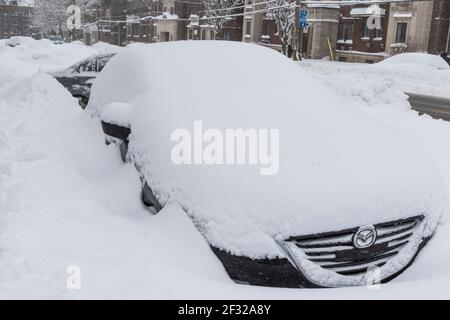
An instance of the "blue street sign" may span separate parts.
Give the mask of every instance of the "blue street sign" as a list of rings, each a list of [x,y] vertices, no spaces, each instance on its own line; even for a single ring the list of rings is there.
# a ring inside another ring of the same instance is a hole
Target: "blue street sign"
[[[301,18],[305,18],[306,19],[308,15],[308,10],[306,9],[300,9],[299,14],[299,15]]]
[[[298,23],[299,27],[304,28],[308,26],[308,18],[307,20],[308,14],[308,10],[304,8],[300,8],[299,13],[299,19]]]

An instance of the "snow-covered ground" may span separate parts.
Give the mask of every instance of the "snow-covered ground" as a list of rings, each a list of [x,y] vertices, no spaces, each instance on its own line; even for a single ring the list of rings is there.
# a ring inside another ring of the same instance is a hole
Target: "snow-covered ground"
[[[261,288],[234,284],[183,211],[175,205],[168,206],[158,216],[152,216],[143,207],[139,198],[140,180],[133,166],[122,163],[115,146],[106,146],[98,121],[92,119],[78,107],[77,101],[55,80],[43,71],[68,66],[109,46],[86,47],[79,43],[56,46],[44,41],[13,48],[0,45],[0,298],[197,298],[264,299],[370,298],[379,299],[404,298],[450,298],[450,249],[447,244],[450,240],[450,224],[441,225],[436,235],[410,269],[394,281],[375,290],[364,287],[320,290]],[[411,112],[402,90],[423,89],[423,93],[445,93],[445,84],[432,77],[417,77],[404,83],[403,78],[414,76],[409,67],[392,73],[376,70],[377,66],[308,61],[300,65],[344,96],[349,103],[396,126],[421,143],[432,155],[440,167],[448,185],[450,185],[450,158],[446,138],[450,133],[450,124]],[[69,290],[66,286],[67,277],[66,268],[77,264],[81,269],[81,290]],[[435,71],[448,83],[448,75]]]

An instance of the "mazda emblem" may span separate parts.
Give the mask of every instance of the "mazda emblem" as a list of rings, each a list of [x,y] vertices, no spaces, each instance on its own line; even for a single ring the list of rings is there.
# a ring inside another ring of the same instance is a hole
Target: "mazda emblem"
[[[375,242],[377,238],[377,232],[376,228],[372,225],[368,225],[370,226],[360,227],[358,230],[353,236],[353,244],[355,248],[362,249],[367,248],[373,245]]]

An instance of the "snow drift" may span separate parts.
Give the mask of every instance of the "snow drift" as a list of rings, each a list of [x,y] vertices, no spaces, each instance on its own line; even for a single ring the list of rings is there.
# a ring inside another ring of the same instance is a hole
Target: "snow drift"
[[[421,66],[430,68],[446,70],[450,71],[450,67],[444,59],[439,56],[425,53],[404,53],[395,55],[384,60],[378,63],[381,65],[408,65],[413,66],[416,68]]]
[[[94,84],[89,109],[108,120],[131,125],[130,157],[136,162],[162,204],[179,203],[193,219],[203,234],[212,245],[237,255],[244,255],[254,258],[283,256],[273,239],[327,231],[333,231],[370,223],[377,223],[424,214],[428,216],[426,233],[432,233],[444,208],[446,192],[439,172],[434,162],[421,147],[392,127],[351,107],[291,61],[271,50],[257,46],[237,43],[204,41],[165,43],[128,48],[112,59]],[[222,131],[236,128],[280,129],[280,172],[273,176],[260,176],[257,167],[246,165],[178,166],[171,162],[171,134],[180,127],[191,131],[195,121],[201,120],[206,128],[216,128]]]
[[[133,166],[124,166],[115,148],[105,146],[102,132],[98,122],[82,111],[70,93],[48,74],[41,72],[29,77],[25,77],[0,85],[0,299],[90,299],[185,297],[198,287],[207,288],[233,285],[199,233],[178,205],[167,206],[159,217],[148,215],[140,200],[140,180]],[[67,268],[73,265],[81,267],[81,290],[70,290],[66,285],[68,277]],[[0,68],[0,77],[8,78],[7,70]],[[84,55],[91,55],[92,48],[84,47]],[[69,60],[60,67],[70,64],[70,45],[66,56]],[[16,60],[8,60],[17,67]],[[31,63],[28,68],[38,67]]]

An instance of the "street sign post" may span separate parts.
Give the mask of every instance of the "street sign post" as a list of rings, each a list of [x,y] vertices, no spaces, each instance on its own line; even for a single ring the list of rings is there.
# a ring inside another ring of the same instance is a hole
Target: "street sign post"
[[[299,8],[298,17],[298,25],[299,29],[298,44],[298,54],[301,58],[301,56],[303,52],[303,47],[304,29],[305,31],[307,27],[308,29],[308,11],[305,7],[301,7]]]
[[[300,8],[299,13],[299,19],[298,24],[300,28],[304,28],[308,26],[308,10],[305,8]]]

